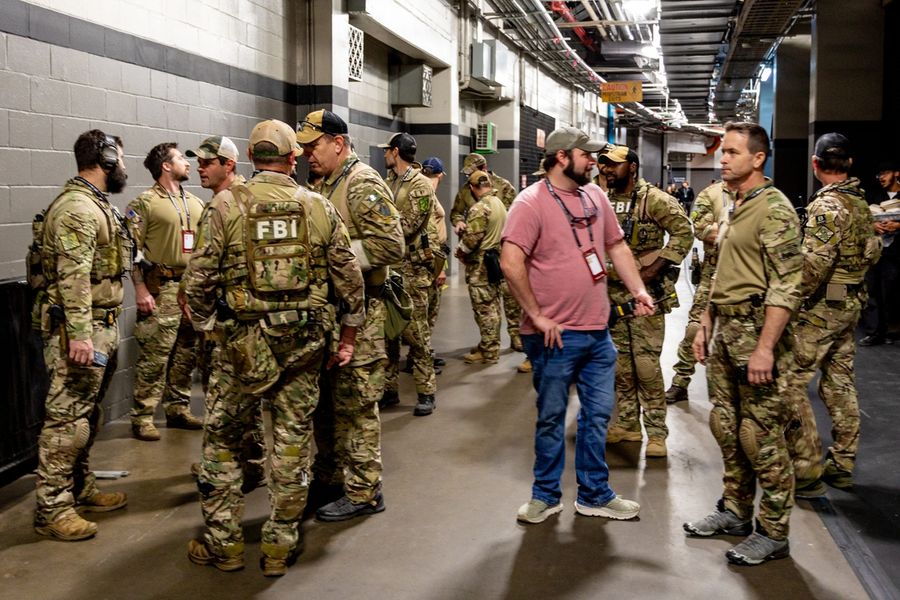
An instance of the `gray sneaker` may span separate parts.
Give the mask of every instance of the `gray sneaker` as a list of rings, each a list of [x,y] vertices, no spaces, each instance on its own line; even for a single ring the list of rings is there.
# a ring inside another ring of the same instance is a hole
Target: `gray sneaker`
[[[788,540],[774,540],[758,532],[754,532],[743,541],[726,552],[726,557],[729,562],[737,565],[754,566],[770,560],[785,558],[789,556],[790,552]]]
[[[720,500],[714,512],[700,520],[683,524],[683,528],[687,535],[705,537],[717,535],[725,535],[748,536],[752,531],[752,524],[750,520],[745,521],[741,519],[731,511],[724,508],[722,501]]]
[[[625,499],[617,496],[604,505],[590,505],[580,504],[577,500],[575,503],[576,512],[585,516],[598,516],[618,520],[627,520],[638,516],[640,509],[640,504],[634,501]]]
[[[519,507],[517,515],[517,520],[521,522],[534,524],[543,522],[549,517],[562,511],[562,504],[549,505],[541,500],[533,499]]]

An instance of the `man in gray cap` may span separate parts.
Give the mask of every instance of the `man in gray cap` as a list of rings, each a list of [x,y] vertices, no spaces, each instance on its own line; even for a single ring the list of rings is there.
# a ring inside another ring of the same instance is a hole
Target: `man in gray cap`
[[[635,299],[635,314],[646,315],[653,313],[654,303],[645,289],[610,204],[597,187],[587,186],[595,161],[592,154],[606,146],[577,129],[568,127],[555,130],[547,137],[543,165],[547,176],[524,189],[512,206],[502,236],[501,267],[523,310],[522,329],[523,346],[534,368],[533,382],[537,395],[534,477],[530,500],[519,508],[517,520],[527,523],[539,523],[562,510],[560,480],[564,464],[566,411],[569,403],[569,389],[575,383],[580,402],[575,458],[578,485],[575,509],[579,514],[617,519],[633,519],[640,511],[639,503],[617,497],[608,483],[609,470],[605,460],[606,429],[615,404],[614,382],[617,353],[608,330],[609,305],[606,274],[602,258],[608,256]]]

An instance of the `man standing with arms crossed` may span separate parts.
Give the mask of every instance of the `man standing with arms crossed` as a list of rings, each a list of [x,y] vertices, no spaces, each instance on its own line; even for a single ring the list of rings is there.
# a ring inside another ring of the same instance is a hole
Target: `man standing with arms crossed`
[[[764,177],[763,170],[769,151],[769,136],[758,123],[728,123],[725,127],[722,162],[722,180],[734,193],[735,202],[727,208],[727,219],[719,229],[719,261],[708,304],[692,347],[699,361],[707,365],[707,378],[711,405],[710,428],[721,449],[724,463],[723,492],[715,511],[700,520],[684,523],[686,534],[704,537],[724,534],[750,536],[725,553],[729,562],[751,566],[789,555],[789,518],[794,502],[794,473],[784,434],[793,410],[788,400],[781,397],[776,380],[780,373],[785,373],[792,359],[786,328],[794,310],[799,306],[803,262],[799,220],[789,200]],[[754,500],[758,479],[762,494],[755,529],[753,525]]]
[[[560,485],[565,453],[565,419],[571,385],[576,385],[581,404],[576,441],[575,465],[578,487],[575,511],[586,516],[601,516],[614,519],[631,519],[639,514],[640,504],[616,496],[608,482],[609,470],[605,460],[606,429],[615,404],[614,383],[616,352],[607,327],[609,310],[604,263],[608,255],[636,301],[635,315],[649,315],[655,308],[645,289],[608,201],[596,187],[581,188],[589,183],[594,160],[591,154],[605,148],[604,142],[594,141],[577,128],[563,127],[547,135],[543,165],[547,176],[522,191],[510,211],[502,239],[501,268],[524,311],[522,327],[524,348],[533,365],[533,383],[537,393],[534,477],[531,500],[520,507],[516,519],[526,523],[539,523],[562,510]]]
[[[176,298],[182,275],[193,250],[195,234],[204,205],[200,199],[183,189],[181,184],[189,179],[190,165],[174,142],[157,144],[147,154],[144,163],[156,183],[129,204],[126,214],[137,252],[138,261],[132,275],[138,312],[134,332],[139,349],[135,367],[134,406],[131,415],[133,437],[143,441],[160,440],[160,434],[153,422],[153,413],[162,399],[168,428],[201,429],[202,421],[190,413],[191,375],[197,359],[198,339],[188,319],[182,315]]]
[[[34,527],[37,533],[66,541],[84,540],[97,534],[97,524],[82,518],[75,509],[104,513],[127,505],[125,492],[101,493],[87,461],[100,421],[100,404],[116,368],[119,333],[117,323],[124,294],[122,280],[132,266],[132,243],[124,221],[107,196],[123,191],[127,178],[122,157],[122,140],[95,129],[80,134],[73,147],[79,175],[66,183],[65,188],[44,213],[40,258],[46,288],[37,295],[36,313],[40,315],[45,360],[50,384],[45,403],[45,417],[39,440]]]
[[[399,263],[405,250],[399,217],[385,183],[374,169],[363,163],[352,150],[347,125],[338,115],[324,109],[309,113],[297,133],[297,139],[303,146],[311,173],[322,178],[319,192],[333,203],[349,232],[352,249],[362,268],[365,281],[366,322],[358,331],[354,356],[348,365],[330,370],[323,379],[322,397],[314,415],[314,429],[317,451],[313,468],[312,508],[320,520],[338,521],[383,511],[381,445],[381,427],[377,404],[385,390],[385,343],[384,332],[385,310],[381,295],[389,264]]]
[[[874,230],[872,217],[858,179],[847,176],[852,165],[849,139],[838,133],[830,133],[818,138],[811,161],[814,176],[824,185],[808,203],[803,239],[804,255],[801,295],[805,299],[797,314],[793,330],[795,360],[783,381],[784,395],[792,400],[798,411],[797,427],[788,429],[788,440],[794,461],[797,497],[815,497],[825,494],[825,487],[819,478],[833,487],[848,490],[852,488],[852,474],[858,446],[860,424],[858,400],[854,377],[855,331],[863,305],[865,276],[868,268],[879,259],[882,241]],[[815,419],[807,393],[808,384],[818,369],[822,369],[817,390],[831,417],[833,442],[823,467],[820,462],[822,450]]]
[[[406,133],[397,133],[386,143],[378,145],[384,150],[385,164],[389,171],[387,181],[399,213],[407,250],[400,268],[404,278],[404,285],[413,302],[412,317],[402,336],[409,344],[413,359],[413,376],[416,384],[417,402],[413,412],[414,416],[429,416],[435,408],[436,380],[432,355],[431,336],[428,314],[430,289],[434,284],[434,250],[439,248],[436,236],[437,231],[431,224],[433,207],[437,200],[431,182],[421,172],[421,166],[415,162],[417,147],[414,137]],[[388,368],[386,388],[391,391],[398,390],[400,338],[388,342]]]

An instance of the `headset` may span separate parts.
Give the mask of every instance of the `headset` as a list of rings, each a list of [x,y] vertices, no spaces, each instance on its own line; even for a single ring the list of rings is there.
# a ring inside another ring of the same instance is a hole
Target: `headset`
[[[105,171],[110,171],[116,168],[119,162],[118,145],[113,137],[105,134],[103,139],[98,142],[98,165]]]

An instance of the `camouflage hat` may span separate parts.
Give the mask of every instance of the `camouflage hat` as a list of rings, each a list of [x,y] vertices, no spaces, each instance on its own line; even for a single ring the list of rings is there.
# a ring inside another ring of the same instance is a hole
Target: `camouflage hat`
[[[328,110],[322,109],[309,113],[300,125],[296,135],[297,141],[301,144],[307,144],[315,141],[324,134],[333,135],[331,136],[348,134],[348,127],[345,121],[341,117]]]
[[[250,135],[249,142],[249,146],[256,157],[272,155],[283,156],[292,153],[299,155],[301,151],[296,142],[296,138],[294,130],[284,122],[276,120],[268,120],[259,123],[254,127]],[[277,153],[261,153],[254,150],[255,145],[266,142],[275,146]]]
[[[598,157],[598,162],[605,163],[619,163],[628,162],[638,164],[639,160],[637,154],[626,146],[620,145],[608,145],[606,149]]]
[[[579,129],[572,127],[562,127],[553,131],[546,137],[545,144],[545,155],[552,155],[559,151],[569,151],[577,148],[587,152],[597,152],[602,150],[607,146],[606,142],[591,139],[586,133]]]
[[[485,158],[483,155],[476,153],[470,153],[464,158],[463,167],[461,172],[468,176],[474,171],[486,167],[487,163]]]
[[[189,149],[185,152],[185,156],[193,158],[206,159],[213,159],[217,157],[221,157],[237,161],[238,159],[238,151],[236,146],[230,138],[223,136],[215,136],[204,139],[196,150]]]
[[[468,178],[468,184],[473,185],[477,187],[486,186],[491,186],[491,181],[490,176],[485,172],[479,170],[475,170]]]

